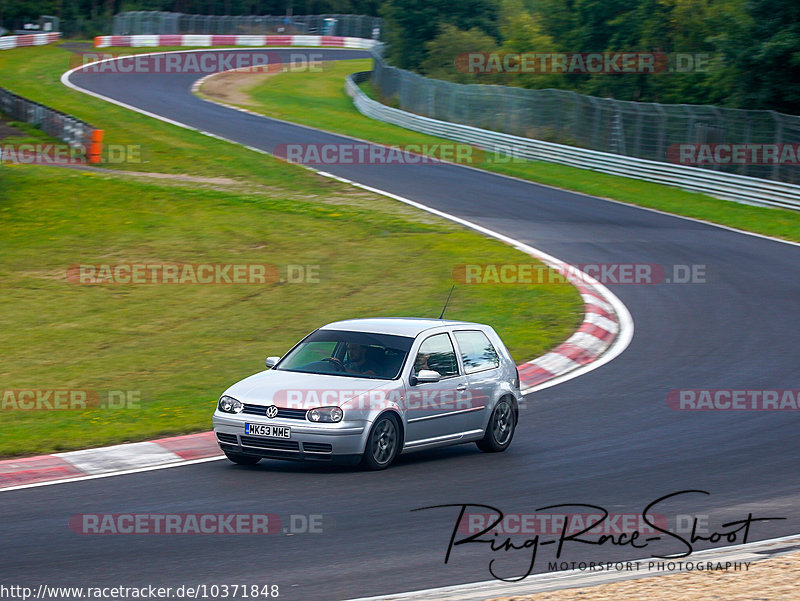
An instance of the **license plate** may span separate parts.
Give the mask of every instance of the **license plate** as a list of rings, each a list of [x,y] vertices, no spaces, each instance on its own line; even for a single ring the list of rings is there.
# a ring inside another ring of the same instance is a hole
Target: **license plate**
[[[255,424],[245,423],[245,434],[248,435],[268,437],[281,438],[289,439],[291,436],[291,428],[287,426],[281,426],[262,424]]]

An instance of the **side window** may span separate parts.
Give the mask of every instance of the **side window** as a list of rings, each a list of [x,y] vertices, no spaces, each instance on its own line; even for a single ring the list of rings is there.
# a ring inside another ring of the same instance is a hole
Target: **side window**
[[[443,378],[458,375],[458,365],[454,349],[449,336],[446,333],[434,335],[426,339],[421,345],[415,359],[414,368],[414,375],[418,374],[421,369],[428,369],[438,372]]]
[[[499,366],[499,357],[494,347],[484,333],[480,331],[458,331],[454,332],[465,368],[465,373],[468,374],[490,369],[495,368]]]

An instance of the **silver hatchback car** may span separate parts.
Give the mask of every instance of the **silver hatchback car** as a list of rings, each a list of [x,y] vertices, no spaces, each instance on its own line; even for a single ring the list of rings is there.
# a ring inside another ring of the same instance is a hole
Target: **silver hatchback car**
[[[510,445],[518,419],[518,408],[521,398],[517,368],[500,338],[490,326],[460,321],[407,318],[373,318],[341,321],[329,324],[307,335],[283,357],[267,357],[267,369],[230,386],[220,398],[212,419],[218,444],[232,462],[253,465],[263,458],[333,461],[354,464],[360,462],[369,469],[388,468],[399,453],[470,442],[487,452],[502,452]]]

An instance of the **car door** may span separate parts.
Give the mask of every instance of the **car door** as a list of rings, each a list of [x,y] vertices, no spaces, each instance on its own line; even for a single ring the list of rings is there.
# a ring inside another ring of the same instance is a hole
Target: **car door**
[[[453,333],[464,368],[469,392],[472,402],[476,407],[481,405],[486,407],[483,411],[470,413],[465,428],[483,428],[488,421],[488,417],[491,411],[498,386],[501,372],[499,355],[491,342],[484,332],[480,330],[455,330]]]
[[[457,438],[457,434],[463,432],[464,418],[464,411],[470,409],[468,404],[467,381],[461,369],[452,339],[447,331],[429,335],[420,343],[411,368],[404,401],[407,421],[406,447],[420,446],[427,444],[435,444],[439,438]],[[415,383],[414,376],[422,369],[432,370],[440,373],[441,379],[437,382]]]

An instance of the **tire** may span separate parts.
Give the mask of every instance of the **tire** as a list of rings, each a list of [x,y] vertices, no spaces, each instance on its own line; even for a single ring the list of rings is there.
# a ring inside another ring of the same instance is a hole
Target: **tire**
[[[514,408],[507,398],[502,398],[497,403],[492,413],[484,437],[475,443],[481,451],[488,452],[502,452],[506,450],[510,444],[516,427],[516,420]]]
[[[260,461],[260,457],[254,456],[246,455],[224,451],[226,456],[231,462],[241,465],[255,465]]]
[[[370,431],[362,458],[362,466],[370,470],[380,470],[388,468],[392,463],[398,454],[401,446],[401,432],[397,419],[390,414],[383,414],[373,425]]]

